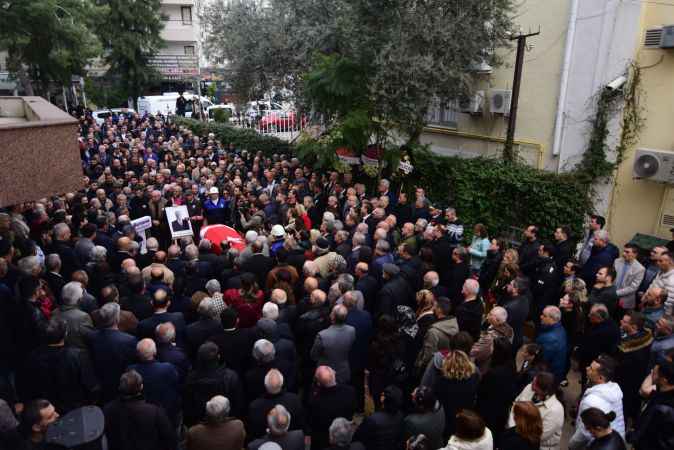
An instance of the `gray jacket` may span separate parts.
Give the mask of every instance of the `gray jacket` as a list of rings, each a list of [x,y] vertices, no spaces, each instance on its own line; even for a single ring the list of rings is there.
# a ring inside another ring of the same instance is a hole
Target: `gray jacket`
[[[642,264],[635,260],[630,264],[625,274],[621,276],[625,266],[625,262],[623,258],[615,259],[614,266],[616,273],[616,284],[620,280],[620,285],[616,285],[618,298],[622,304],[622,308],[627,309],[635,308],[636,304],[636,292],[640,285],[645,275],[645,269]]]
[[[62,319],[66,322],[67,326],[66,344],[87,350],[88,349],[86,341],[89,336],[94,330],[93,322],[89,314],[81,310],[76,306],[62,305],[59,309],[54,311],[54,316]]]
[[[356,337],[355,327],[346,324],[340,325],[334,324],[326,329],[318,333],[315,339],[311,352],[311,358],[320,365],[327,365],[334,369],[336,373],[336,381],[339,383],[346,383],[350,381],[350,377],[349,354]]]

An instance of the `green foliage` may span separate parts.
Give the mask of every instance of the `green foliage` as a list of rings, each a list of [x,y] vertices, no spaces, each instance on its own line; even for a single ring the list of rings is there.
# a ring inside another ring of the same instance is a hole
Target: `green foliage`
[[[220,140],[225,146],[232,142],[238,149],[245,149],[251,152],[261,151],[266,155],[271,155],[275,153],[289,153],[291,150],[289,143],[271,136],[264,136],[259,134],[254,130],[236,128],[223,123],[205,122],[175,116],[174,120],[179,126],[183,126],[191,130],[195,135],[204,136],[210,133],[214,133],[217,140]]]
[[[215,109],[211,109],[210,112],[213,120],[217,123],[226,123],[230,120],[231,114],[230,110],[221,108],[217,108]]]
[[[431,200],[456,207],[463,221],[467,224],[484,223],[492,235],[508,232],[511,226],[522,228],[531,223],[540,225],[542,236],[551,236],[555,228],[563,224],[570,226],[576,236],[581,236],[584,217],[591,209],[591,203],[587,194],[587,187],[571,174],[559,174],[538,170],[519,163],[508,163],[496,159],[478,158],[472,159],[439,156],[424,149],[416,149],[413,154],[414,172],[404,181],[406,189],[412,190],[414,186],[423,186]]]
[[[639,100],[642,93],[641,80],[641,68],[633,61],[630,65],[630,76],[623,91],[624,105],[621,126],[621,132],[620,141],[615,150],[616,154],[616,164],[619,165],[624,161],[626,154],[637,142],[640,132],[644,125],[643,108],[640,104]]]
[[[98,22],[97,32],[106,50],[105,61],[109,66],[108,75],[119,78],[121,85],[134,100],[143,93],[143,89],[158,79],[159,75],[155,69],[149,65],[149,59],[154,55],[164,46],[164,42],[160,34],[163,27],[162,17],[160,13],[161,0],[96,0],[101,4],[106,5],[110,12]]]
[[[99,55],[102,49],[95,33],[96,23],[107,14],[108,8],[97,6],[93,0],[8,0],[0,3],[0,50],[8,50],[8,66],[10,70],[22,84],[29,94],[37,87],[47,96],[51,83],[68,86],[73,75],[84,75],[86,66],[90,59]]]
[[[128,93],[117,79],[105,77],[100,78],[85,78],[85,85],[84,87],[88,101],[91,103],[90,107],[95,106],[99,108],[117,108],[127,104],[128,98]]]

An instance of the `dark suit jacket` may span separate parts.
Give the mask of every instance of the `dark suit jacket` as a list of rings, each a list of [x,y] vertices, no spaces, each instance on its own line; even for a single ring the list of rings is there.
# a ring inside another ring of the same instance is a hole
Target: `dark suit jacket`
[[[366,309],[372,313],[374,309],[374,303],[376,299],[377,295],[378,287],[378,283],[376,279],[372,276],[368,274],[361,278],[356,281],[355,289],[360,291],[363,295]]]
[[[67,242],[55,240],[53,244],[53,252],[59,254],[62,263],[61,274],[65,280],[70,280],[73,272],[81,268],[81,264],[73,248]]]
[[[278,394],[269,394],[267,393],[251,402],[248,408],[247,433],[251,439],[256,439],[263,436],[266,432],[267,424],[266,418],[268,413],[275,405],[280,404],[284,406],[291,415],[290,430],[305,430],[306,428],[304,413],[304,409],[301,401],[298,395],[293,393],[283,391]]]
[[[166,312],[154,314],[150,317],[139,322],[136,334],[140,339],[145,338],[150,338],[154,339],[156,326],[162,323],[170,322],[175,326],[176,334],[176,344],[185,350],[186,346],[185,336],[186,326],[185,320],[183,314],[179,312],[173,313]]]
[[[238,373],[243,373],[248,368],[255,336],[253,328],[243,329],[223,330],[207,339],[213,342],[218,346],[221,357],[228,367],[234,370]]]
[[[143,392],[146,400],[158,406],[162,406],[171,420],[174,422],[179,412],[180,402],[178,378],[178,373],[176,368],[172,364],[156,361],[146,361],[134,364],[128,367],[136,371],[143,377]]]
[[[157,343],[157,359],[158,361],[172,364],[176,369],[178,373],[178,380],[180,385],[182,386],[191,367],[190,361],[185,351],[173,344],[161,343]]]
[[[137,339],[129,334],[117,330],[105,329],[96,332],[92,334],[90,343],[91,355],[95,371],[100,381],[102,389],[102,396],[104,401],[109,401],[115,398],[117,394],[120,378],[126,369],[135,359]]]
[[[205,319],[203,318],[191,324],[186,329],[186,338],[189,355],[195,355],[200,345],[204,343],[209,338],[219,333],[222,329],[220,322],[212,319]]]
[[[325,388],[320,388],[312,397],[309,401],[308,412],[309,421],[312,437],[312,450],[318,450],[326,448],[329,444],[328,430],[334,419],[338,417],[343,417],[348,420],[352,420],[356,405],[356,396],[355,389],[349,385],[336,385],[336,386]]]
[[[115,400],[104,407],[105,429],[109,450],[173,450],[177,448],[178,441],[175,430],[163,409],[138,397],[139,398]]]
[[[274,264],[272,259],[262,254],[255,254],[248,258],[242,266],[242,271],[253,273],[257,278],[259,286],[265,286],[266,277],[269,271],[273,268]]]

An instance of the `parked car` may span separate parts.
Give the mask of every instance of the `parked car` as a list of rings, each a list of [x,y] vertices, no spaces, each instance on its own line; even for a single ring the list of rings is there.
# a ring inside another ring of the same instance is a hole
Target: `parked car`
[[[261,100],[256,101],[252,101],[247,103],[246,107],[245,116],[245,120],[250,124],[255,124],[265,116],[272,112],[280,112],[284,111],[283,106],[279,103]]]
[[[97,110],[92,112],[92,116],[98,125],[102,125],[106,120],[109,117],[121,114],[134,114],[135,110],[131,108],[113,108],[111,109],[105,109]]]
[[[298,119],[295,111],[289,110],[291,111],[272,111],[260,119],[259,123],[259,127],[262,132],[275,132],[279,131],[284,132],[304,128],[307,121],[305,115]]]
[[[171,114],[175,114],[176,110],[176,101],[179,96],[178,92],[169,92],[161,95],[147,96],[142,96],[137,99],[139,112],[141,115],[150,114],[155,114],[160,113],[166,115]],[[198,98],[201,102],[203,109],[207,112],[209,107],[214,104],[207,98],[203,96],[199,98],[196,94],[184,93],[183,96],[187,101],[185,112],[185,117],[192,117],[193,99]]]
[[[237,111],[235,105],[232,103],[228,103],[224,104],[219,104],[213,105],[207,108],[208,121],[214,121],[215,119],[214,115],[218,113],[214,112],[217,110],[222,110],[228,113],[229,117],[228,121],[232,122],[236,120]]]

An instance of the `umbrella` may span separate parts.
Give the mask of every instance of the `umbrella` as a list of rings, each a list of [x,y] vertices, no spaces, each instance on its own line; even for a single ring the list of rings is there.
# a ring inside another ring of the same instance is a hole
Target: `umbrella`
[[[220,242],[226,241],[230,247],[242,251],[245,247],[245,242],[242,236],[234,229],[225,225],[218,224],[214,225],[210,225],[202,228],[200,232],[200,238],[209,240],[214,244],[213,248],[216,254],[221,254]]]

